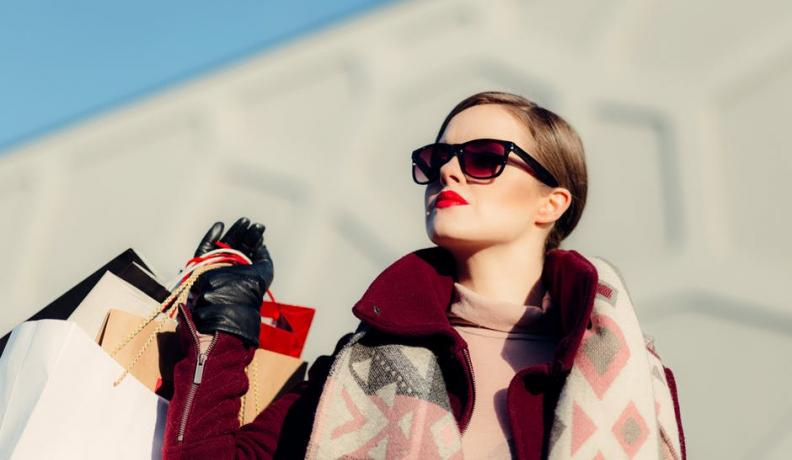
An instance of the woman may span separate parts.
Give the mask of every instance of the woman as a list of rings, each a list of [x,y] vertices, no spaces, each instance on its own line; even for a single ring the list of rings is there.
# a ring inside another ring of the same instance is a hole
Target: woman
[[[236,417],[248,383],[244,370],[257,343],[259,301],[272,280],[272,264],[263,242],[264,226],[242,219],[220,240],[252,256],[254,265],[209,271],[195,288],[196,299],[190,309],[182,309],[179,331],[186,354],[174,371],[175,390],[169,410],[164,452],[168,458],[509,458],[642,458],[685,456],[673,374],[646,350],[626,292],[610,265],[557,246],[577,225],[586,202],[587,178],[583,147],[573,128],[555,114],[517,95],[486,91],[463,100],[446,117],[434,143],[413,152],[413,180],[426,186],[424,202],[427,235],[436,246],[411,252],[381,272],[352,310],[361,321],[357,331],[341,337],[332,355],[318,357],[305,380],[272,403],[251,423],[240,427]],[[198,247],[198,255],[213,247],[222,234],[222,224],[215,224]]]

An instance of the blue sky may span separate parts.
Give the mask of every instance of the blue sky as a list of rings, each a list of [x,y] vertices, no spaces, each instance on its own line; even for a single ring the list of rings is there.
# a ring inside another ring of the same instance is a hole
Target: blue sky
[[[208,1],[200,0],[139,0],[122,2],[115,0],[1,0],[0,5],[0,154],[37,137],[153,93],[335,23],[350,19],[375,7],[395,2],[391,0]]]

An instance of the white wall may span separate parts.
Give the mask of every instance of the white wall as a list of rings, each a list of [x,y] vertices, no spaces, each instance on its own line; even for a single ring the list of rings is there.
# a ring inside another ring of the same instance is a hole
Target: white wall
[[[445,114],[461,99],[482,89],[517,91],[562,114],[580,131],[586,146],[591,180],[589,202],[581,224],[564,246],[614,261],[624,274],[645,330],[656,337],[658,351],[676,372],[691,458],[787,458],[792,448],[792,373],[786,368],[792,349],[792,312],[787,287],[792,279],[792,254],[789,179],[792,174],[788,122],[792,117],[792,4],[778,0],[736,1],[536,1],[496,0],[485,2],[439,0],[407,2],[378,11],[25,146],[0,157],[0,240],[6,243],[6,262],[0,266],[0,331],[6,331],[120,251],[131,246],[143,253],[165,278],[173,275],[215,218],[229,223],[242,214],[263,222],[276,269],[275,294],[284,301],[315,306],[318,312],[305,354],[306,360],[331,351],[336,339],[357,324],[349,309],[380,270],[408,251],[430,245],[422,224],[422,189],[410,182],[409,151],[432,140]]]

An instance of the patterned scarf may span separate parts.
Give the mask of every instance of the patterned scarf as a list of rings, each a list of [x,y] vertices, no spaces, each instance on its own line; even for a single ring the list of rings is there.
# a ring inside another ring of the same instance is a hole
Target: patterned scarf
[[[556,406],[554,421],[551,432],[549,459],[594,459],[599,460],[620,458],[661,459],[682,459],[681,446],[674,405],[663,364],[654,350],[651,338],[643,335],[631,301],[622,279],[613,266],[600,258],[588,258],[597,268],[599,282],[591,318],[592,328],[586,331]]]
[[[550,436],[549,459],[612,459],[616,458],[681,459],[681,449],[673,402],[662,363],[642,334],[630,299],[621,279],[613,267],[602,259],[588,258],[598,270],[599,283],[591,318],[593,327],[585,332],[573,366],[560,395]],[[460,433],[451,409],[445,383],[435,355],[427,348],[396,344],[364,345],[365,330],[355,334],[336,357],[321,395],[306,455],[307,459],[378,458],[463,459]]]

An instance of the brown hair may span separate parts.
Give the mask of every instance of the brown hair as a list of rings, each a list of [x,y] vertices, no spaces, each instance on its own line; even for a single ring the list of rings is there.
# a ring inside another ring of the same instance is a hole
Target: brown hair
[[[570,206],[554,224],[545,242],[545,252],[558,248],[561,242],[573,231],[580,219],[586,202],[588,185],[587,171],[583,144],[574,128],[558,115],[521,96],[505,92],[493,91],[485,91],[470,96],[458,103],[445,118],[437,135],[435,142],[439,141],[451,119],[457,114],[469,107],[485,104],[497,104],[502,105],[526,125],[537,144],[536,159],[557,178],[560,186],[570,191],[572,198]]]

